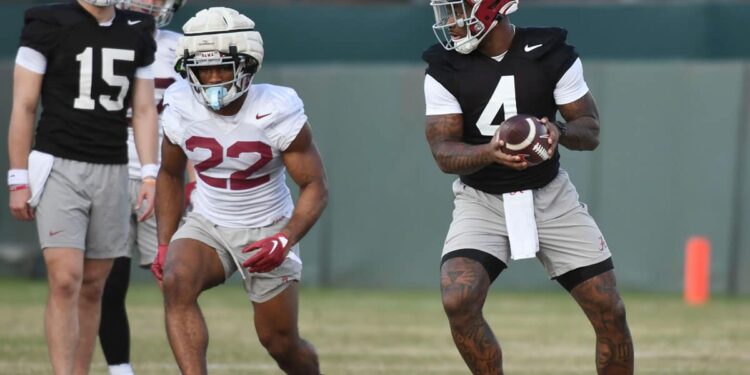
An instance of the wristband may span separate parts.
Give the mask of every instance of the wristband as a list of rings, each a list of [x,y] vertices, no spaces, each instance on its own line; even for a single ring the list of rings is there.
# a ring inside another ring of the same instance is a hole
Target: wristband
[[[29,179],[28,170],[24,169],[10,169],[8,172],[8,176],[7,181],[8,185],[26,185],[29,183]]]
[[[560,132],[560,137],[562,137],[566,135],[568,131],[567,125],[564,123],[560,121],[557,120],[553,122],[559,130]]]
[[[9,187],[9,191],[13,192],[15,191],[24,190],[29,188],[29,185],[27,184],[22,184],[18,185],[10,185]]]
[[[146,164],[141,167],[141,179],[144,179],[149,177],[154,178],[156,178],[159,170],[159,165],[155,164]]]

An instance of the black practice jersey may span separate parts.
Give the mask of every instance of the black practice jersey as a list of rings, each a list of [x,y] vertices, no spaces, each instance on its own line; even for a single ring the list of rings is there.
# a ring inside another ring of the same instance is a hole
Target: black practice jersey
[[[67,159],[104,164],[127,164],[127,129],[126,112],[129,107],[136,69],[150,65],[154,61],[155,45],[153,38],[154,22],[152,17],[136,12],[116,10],[116,15],[110,26],[100,26],[97,20],[76,2],[35,7],[26,11],[19,46],[31,48],[45,56],[47,63],[41,91],[42,112],[36,132],[34,149]]]
[[[578,58],[576,50],[565,42],[567,31],[559,28],[516,28],[515,35],[509,49],[501,61],[497,61],[476,51],[466,55],[453,51],[447,51],[438,43],[424,52],[423,58],[428,64],[427,73],[447,89],[459,102],[463,115],[463,141],[473,145],[489,143],[498,125],[508,117],[518,114],[528,114],[539,118],[546,117],[554,121],[557,110],[554,95],[556,84]],[[496,194],[543,187],[556,177],[559,167],[559,151],[551,159],[522,171],[517,171],[499,164],[492,164],[472,174],[459,176],[465,184],[488,193]]]

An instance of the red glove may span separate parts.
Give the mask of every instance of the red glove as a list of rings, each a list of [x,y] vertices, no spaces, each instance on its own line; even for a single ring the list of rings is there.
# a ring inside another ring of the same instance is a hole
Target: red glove
[[[262,273],[271,271],[281,265],[286,257],[288,249],[289,240],[283,233],[278,233],[274,235],[258,241],[243,248],[242,252],[247,253],[259,248],[259,251],[243,263],[242,266],[248,268],[248,272],[258,273]]]
[[[162,245],[158,245],[158,249],[156,257],[152,263],[150,269],[152,273],[159,283],[161,282],[163,277],[163,267],[166,257],[169,244],[164,244]]]
[[[182,209],[186,209],[190,206],[191,202],[190,198],[192,193],[196,186],[196,182],[195,181],[191,182],[190,182],[185,185],[184,194],[185,192],[184,199],[184,208]]]

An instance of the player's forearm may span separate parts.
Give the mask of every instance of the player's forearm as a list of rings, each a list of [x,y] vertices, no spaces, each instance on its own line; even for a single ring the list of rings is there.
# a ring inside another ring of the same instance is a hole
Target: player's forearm
[[[477,145],[472,145],[461,142],[453,141],[442,141],[432,147],[432,153],[440,169],[444,172],[450,174],[465,175],[473,173],[485,167],[493,162],[489,144]]]
[[[157,227],[157,236],[159,244],[168,244],[174,234],[177,230],[183,209],[184,181],[182,174],[176,175],[163,170],[159,172],[157,179],[155,204]]]
[[[154,164],[157,162],[158,133],[157,128],[157,112],[155,106],[148,106],[135,111],[132,119],[134,134],[136,148],[141,165]]]
[[[326,181],[321,179],[300,187],[300,195],[291,219],[281,231],[289,240],[291,246],[298,242],[304,236],[320,217],[327,204],[328,198],[328,191]]]
[[[33,133],[35,117],[35,108],[28,108],[20,106],[14,106],[11,115],[8,137],[8,141],[9,163],[10,169],[28,169],[28,156],[32,146],[33,138]]]
[[[569,149],[573,150],[588,151],[596,149],[599,144],[599,130],[600,128],[598,120],[592,117],[584,116],[585,117],[580,117],[573,121],[566,123],[567,131],[566,135],[560,138],[559,143]]]

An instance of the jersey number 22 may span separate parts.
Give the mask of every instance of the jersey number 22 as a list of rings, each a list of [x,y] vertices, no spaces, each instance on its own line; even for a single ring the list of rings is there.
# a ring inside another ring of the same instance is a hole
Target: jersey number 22
[[[224,159],[224,148],[216,139],[207,137],[193,136],[186,141],[186,147],[189,151],[193,151],[197,148],[201,148],[210,151],[210,157],[194,165],[196,171],[199,177],[207,184],[213,187],[234,190],[247,190],[268,182],[271,178],[268,174],[255,178],[248,178],[254,173],[271,161],[273,156],[271,147],[259,141],[240,141],[236,142],[226,149],[226,157],[231,158],[237,158],[244,153],[256,153],[260,156],[258,160],[247,168],[243,170],[237,171],[231,174],[229,178],[219,178],[208,176],[204,172],[221,164]]]

